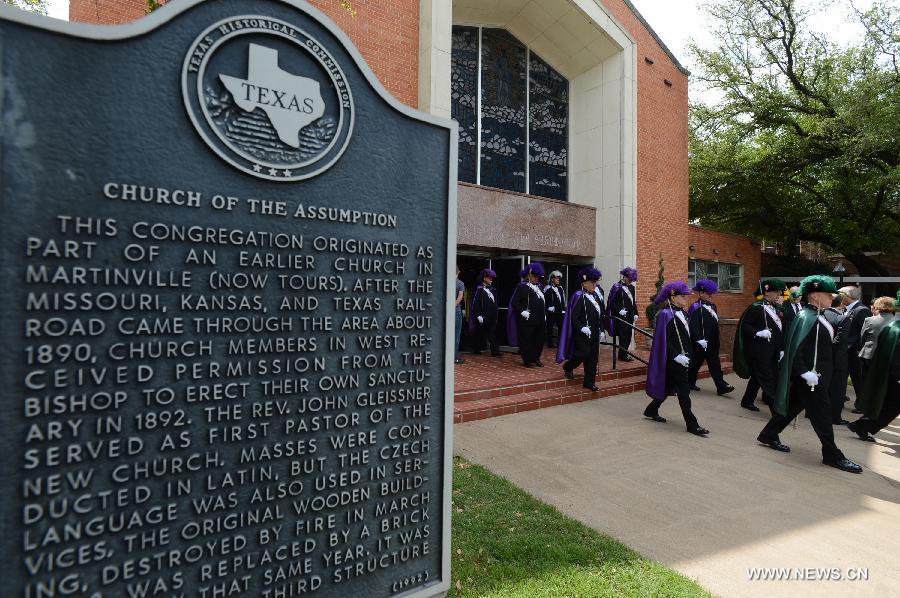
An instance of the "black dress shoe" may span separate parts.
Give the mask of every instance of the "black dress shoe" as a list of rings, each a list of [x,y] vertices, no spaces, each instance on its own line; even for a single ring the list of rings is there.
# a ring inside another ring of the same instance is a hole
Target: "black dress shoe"
[[[538,367],[544,367],[544,365],[541,361],[537,361],[532,364]]]
[[[534,366],[534,365],[530,363],[527,363],[522,365],[525,367],[528,368],[533,368]]]
[[[833,425],[848,425],[850,422],[844,419],[840,419],[838,420],[833,422]]]
[[[735,387],[728,385],[728,386],[718,389],[717,390],[717,395],[721,396],[733,392],[735,389]]]
[[[693,391],[700,391],[701,389],[695,384],[691,386],[690,385],[690,390]]]
[[[830,466],[847,472],[860,474],[864,470],[861,466],[849,459],[843,458],[844,459],[832,460],[827,460],[823,459],[823,463]]]
[[[570,370],[568,370],[564,369],[564,375],[567,379],[571,379],[570,380],[575,378],[575,374]]]
[[[494,353],[496,354],[491,354],[491,357],[500,358],[504,357],[503,356],[502,353]]]
[[[457,358],[454,362],[456,364],[464,364],[465,362],[465,360],[461,358]]]
[[[600,388],[595,385],[591,386],[586,386],[585,384],[584,388],[590,390],[594,392],[596,392],[600,391]]]
[[[758,437],[757,440],[762,444],[774,450],[781,452],[790,452],[790,447],[781,443],[777,440],[771,441]]]
[[[620,356],[620,360],[622,361],[629,362],[634,361],[634,358],[629,355],[623,355],[625,356]]]
[[[696,427],[698,428],[689,429],[688,432],[695,435],[703,437],[705,437],[705,435],[709,434],[709,430],[706,429],[702,427]]]
[[[666,419],[658,415],[650,415],[646,413],[644,413],[644,417],[658,423],[666,423],[667,421]]]
[[[863,414],[863,411],[858,409],[853,409],[851,412],[851,413],[856,414]]]
[[[757,412],[761,410],[753,404],[752,403],[744,404],[746,403],[741,403],[741,407],[748,410]]]
[[[868,432],[861,430],[859,426],[860,422],[858,419],[857,421],[848,423],[847,425],[848,429],[855,433],[860,440],[870,442],[876,442],[875,438],[871,436]]]

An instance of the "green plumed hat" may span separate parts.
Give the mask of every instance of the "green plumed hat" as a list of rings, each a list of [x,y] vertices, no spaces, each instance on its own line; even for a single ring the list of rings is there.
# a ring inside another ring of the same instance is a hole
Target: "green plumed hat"
[[[774,291],[782,292],[786,290],[787,286],[783,280],[775,278],[770,278],[761,280],[760,286],[757,290],[756,295],[763,295],[767,292]]]
[[[804,278],[800,283],[800,291],[802,296],[806,296],[812,292],[818,292],[837,293],[838,291],[836,284],[832,277],[825,275],[814,275]]]
[[[795,290],[790,291],[790,297],[793,298],[800,298],[802,295],[800,290],[799,289],[795,289]]]

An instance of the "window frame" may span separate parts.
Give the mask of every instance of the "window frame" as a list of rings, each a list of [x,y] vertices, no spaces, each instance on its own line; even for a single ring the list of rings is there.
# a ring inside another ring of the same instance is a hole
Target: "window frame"
[[[469,28],[477,30],[476,52],[477,56],[476,72],[475,109],[476,144],[475,151],[475,184],[482,187],[482,156],[483,70],[484,66],[482,52],[485,29],[495,29],[504,31],[518,42],[525,50],[525,159],[524,170],[525,194],[553,201],[569,202],[570,179],[569,158],[571,139],[571,80],[551,66],[549,62],[537,53],[533,53],[531,46],[525,43],[506,28],[478,25],[455,24],[451,27]],[[566,119],[565,140],[566,162],[564,182],[563,199],[534,194],[532,190],[531,177],[531,94],[531,66],[532,54],[566,82]],[[500,188],[511,193],[519,193],[519,191]]]
[[[707,278],[716,282],[721,293],[733,293],[738,294],[744,292],[744,267],[743,263],[722,262],[715,260],[705,260],[697,258],[689,258],[688,263],[688,284],[693,287],[698,279]],[[715,265],[716,274],[710,274],[708,270],[708,265]],[[737,281],[737,288],[729,288],[729,284],[733,279]],[[736,275],[734,272],[733,268],[736,268]]]

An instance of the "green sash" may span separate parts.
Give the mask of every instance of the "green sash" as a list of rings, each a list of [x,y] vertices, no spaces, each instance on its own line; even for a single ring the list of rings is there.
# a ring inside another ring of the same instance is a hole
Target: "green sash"
[[[775,412],[783,416],[787,414],[788,410],[792,368],[794,359],[801,344],[812,330],[817,321],[818,313],[815,309],[803,308],[786,331],[785,348],[785,354],[780,364],[777,388],[774,407]]]
[[[746,308],[740,318],[735,336],[733,355],[733,369],[736,374],[743,379],[749,379],[751,375],[749,364],[746,357],[743,339],[743,322],[750,310],[755,306],[760,306],[765,304],[762,300],[756,301]]]
[[[885,327],[879,335],[876,351],[864,380],[858,401],[858,406],[868,418],[875,419],[879,417],[889,382],[888,373],[900,335],[900,320],[895,320]]]

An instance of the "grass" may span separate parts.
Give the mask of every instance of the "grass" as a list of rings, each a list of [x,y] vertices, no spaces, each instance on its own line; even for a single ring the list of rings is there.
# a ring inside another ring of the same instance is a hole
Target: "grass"
[[[457,456],[454,460],[452,541],[452,581],[449,596],[534,597],[582,597],[615,596],[656,597],[711,596],[698,585],[675,571],[641,556],[626,546],[562,514],[554,508],[539,501],[506,480]]]

